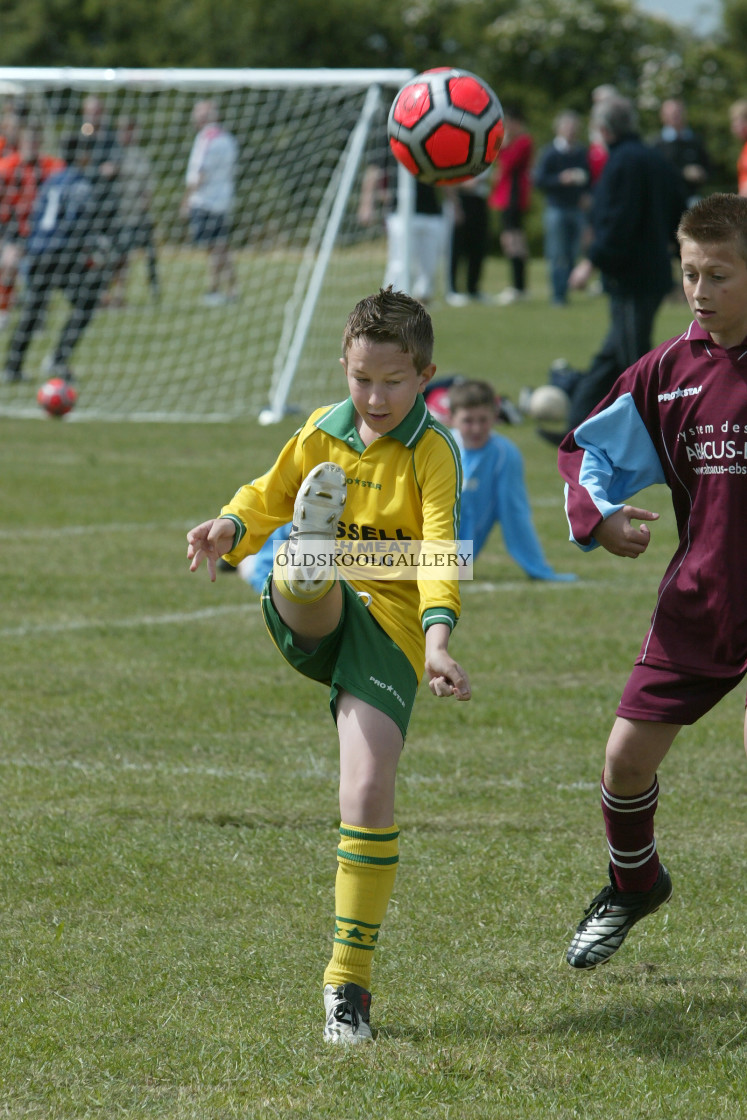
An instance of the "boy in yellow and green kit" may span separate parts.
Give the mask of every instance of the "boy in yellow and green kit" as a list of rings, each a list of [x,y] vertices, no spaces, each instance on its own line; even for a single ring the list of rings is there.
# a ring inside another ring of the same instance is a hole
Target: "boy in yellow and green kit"
[[[367,579],[364,561],[377,551],[407,552],[412,542],[458,542],[461,459],[450,433],[429,414],[421,392],[434,375],[432,322],[424,307],[406,294],[386,289],[359,302],[350,314],[342,338],[342,361],[350,395],[342,402],[316,410],[283,449],[271,470],[240,489],[219,515],[188,532],[188,557],[194,572],[205,559],[212,580],[220,556],[235,566],[292,518],[291,538],[280,552],[261,596],[267,628],[283,657],[302,674],[328,685],[340,746],[340,828],[332,957],[324,974],[325,1040],[356,1043],[371,1039],[369,1019],[372,956],[396,877],[399,831],[394,820],[395,776],[419,682],[424,670],[434,695],[470,699],[468,676],[448,652],[449,637],[460,613],[459,582],[454,568],[415,569],[416,578]],[[344,564],[354,543],[360,548],[364,566]]]

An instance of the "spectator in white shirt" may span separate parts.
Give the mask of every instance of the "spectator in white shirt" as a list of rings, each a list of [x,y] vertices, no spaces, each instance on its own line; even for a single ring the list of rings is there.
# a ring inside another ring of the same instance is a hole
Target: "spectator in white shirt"
[[[189,221],[193,244],[208,248],[209,288],[204,297],[204,302],[211,307],[234,301],[237,297],[236,273],[229,247],[232,208],[235,190],[235,175],[238,151],[235,138],[219,122],[216,103],[210,100],[200,100],[193,106],[192,122],[197,134],[193,143],[186,172],[186,188],[180,210],[181,216]]]

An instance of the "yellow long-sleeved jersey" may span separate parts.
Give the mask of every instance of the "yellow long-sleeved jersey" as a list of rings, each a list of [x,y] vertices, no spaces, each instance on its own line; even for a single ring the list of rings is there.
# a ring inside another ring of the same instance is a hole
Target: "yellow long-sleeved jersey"
[[[346,473],[348,484],[347,503],[337,531],[338,540],[394,540],[457,541],[462,473],[459,451],[449,432],[431,416],[420,393],[412,409],[396,429],[365,447],[355,425],[356,413],[351,399],[315,411],[300,430],[287,442],[270,471],[239,489],[220,514],[232,518],[238,529],[233,549],[225,557],[232,565],[258,550],[273,532],[292,519],[294,502],[302,480],[319,462],[336,462]],[[402,648],[420,680],[424,669],[424,630],[436,620],[453,627],[461,611],[458,579],[397,580],[384,582],[350,578],[351,586],[372,596],[370,611],[388,635]]]

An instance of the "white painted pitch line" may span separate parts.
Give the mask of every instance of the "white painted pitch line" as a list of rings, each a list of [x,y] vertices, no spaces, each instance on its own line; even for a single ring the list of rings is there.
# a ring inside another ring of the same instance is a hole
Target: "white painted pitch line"
[[[201,621],[229,615],[234,615],[238,612],[258,613],[259,602],[247,602],[249,603],[226,605],[189,612],[171,612],[160,615],[143,615],[118,619],[86,619],[68,620],[57,623],[46,623],[0,629],[0,637],[31,637],[39,635],[101,629],[132,629],[140,627],[152,627],[164,625],[180,625],[196,621]]]
[[[63,621],[0,628],[0,638],[21,638],[100,629],[130,629],[168,625],[182,625],[193,622],[206,621],[238,613],[259,614],[260,603],[258,599],[242,603],[223,605],[191,611],[168,612],[157,615],[146,614],[121,618],[70,619]],[[460,593],[469,595],[480,593],[514,593],[527,590],[531,582],[532,594],[594,592],[625,589],[629,586],[627,580],[597,581],[579,579],[572,583],[548,581],[465,581],[460,585]],[[658,586],[659,578],[655,576],[650,583],[653,590]]]
[[[72,525],[48,528],[44,528],[44,538],[55,537],[80,536],[92,534],[105,535],[109,533],[132,532],[156,532],[188,530],[197,522],[187,520],[175,522],[136,523],[119,523],[84,525]],[[0,529],[0,539],[6,540],[27,539],[38,539],[40,529],[36,528]]]
[[[0,756],[0,771],[29,771],[38,772],[70,771],[88,776],[103,775],[111,778],[123,773],[142,774],[173,778],[211,778],[257,784],[269,784],[273,779],[269,771],[255,768],[237,769],[221,766],[193,763],[171,763],[159,760],[153,761],[140,758],[136,760],[117,755],[107,759],[91,759]],[[452,782],[451,775],[438,775],[409,772],[400,778],[405,785],[415,787],[435,787]],[[571,783],[548,783],[549,787],[563,793],[587,795],[599,791],[599,781],[579,781]],[[313,765],[293,770],[298,779],[334,781],[334,772],[318,766],[316,759]],[[520,779],[499,777],[490,782],[495,788],[528,789],[528,783]],[[255,822],[247,820],[249,827]],[[261,828],[265,822],[257,821]]]
[[[118,756],[101,760],[66,758],[52,759],[44,757],[0,757],[0,769],[25,770],[44,772],[59,770],[70,770],[88,775],[102,773],[109,775],[124,772],[132,772],[174,777],[203,777],[260,782],[269,782],[268,774],[260,769],[249,768],[241,770],[217,766],[194,764],[173,764],[159,761],[131,760]]]
[[[54,527],[45,527],[44,532],[46,538],[129,532],[144,532],[187,531],[196,524],[197,519],[166,522],[122,523],[69,525]],[[38,527],[16,528],[11,529],[0,527],[0,540],[32,539],[36,540],[39,535]],[[533,500],[532,505],[547,507],[557,506],[563,512],[563,503],[558,504],[555,498],[541,497]]]

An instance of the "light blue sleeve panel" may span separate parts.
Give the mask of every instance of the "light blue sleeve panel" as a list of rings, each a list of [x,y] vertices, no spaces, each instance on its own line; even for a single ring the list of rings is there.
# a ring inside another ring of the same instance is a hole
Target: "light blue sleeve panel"
[[[650,485],[666,482],[662,464],[648,430],[631,394],[626,392],[605,409],[584,421],[574,432],[575,443],[582,453],[576,480],[566,483],[566,511],[573,541],[586,551],[598,546],[594,539],[588,540],[588,534],[583,527],[588,522],[589,500],[600,518],[605,519],[621,508],[632,495]]]

